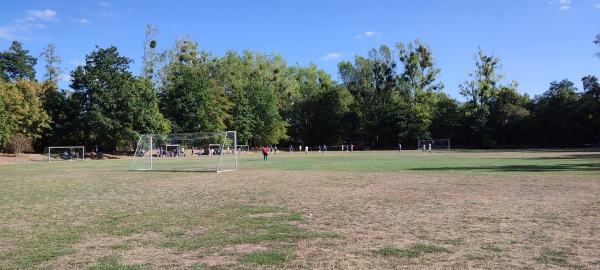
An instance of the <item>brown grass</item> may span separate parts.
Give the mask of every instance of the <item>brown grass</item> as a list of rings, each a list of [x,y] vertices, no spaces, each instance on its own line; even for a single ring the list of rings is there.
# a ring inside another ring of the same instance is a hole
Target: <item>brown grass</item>
[[[148,181],[137,184],[137,190],[144,190],[127,199],[150,208],[162,205],[177,207],[177,197],[197,196],[205,199],[202,206],[193,206],[199,209],[234,204],[276,206],[291,212],[301,213],[306,222],[298,225],[313,231],[337,234],[343,237],[301,240],[294,249],[295,259],[284,264],[281,268],[322,269],[492,269],[600,269],[600,180],[559,175],[555,176],[515,175],[502,176],[445,174],[414,174],[400,171],[391,173],[293,172],[280,171],[272,172],[239,170],[223,174],[147,174]],[[204,249],[183,251],[140,244],[147,240],[159,239],[165,236],[158,234],[137,234],[123,237],[96,235],[89,235],[74,247],[76,252],[50,261],[40,266],[47,268],[78,269],[96,266],[99,258],[119,256],[125,265],[149,265],[153,268],[185,269],[199,264],[209,267],[239,267],[236,255],[267,250],[262,244],[243,244],[209,250]],[[429,253],[413,258],[377,255],[373,252],[388,247],[406,249],[418,244],[446,248],[452,252]],[[549,250],[564,253],[567,259],[565,264],[542,263],[538,258]],[[203,227],[184,232],[190,235],[203,233]],[[502,153],[500,157],[510,158],[511,153]],[[126,249],[114,248],[126,244]],[[156,198],[146,198],[147,193]],[[540,152],[539,157],[548,156]]]

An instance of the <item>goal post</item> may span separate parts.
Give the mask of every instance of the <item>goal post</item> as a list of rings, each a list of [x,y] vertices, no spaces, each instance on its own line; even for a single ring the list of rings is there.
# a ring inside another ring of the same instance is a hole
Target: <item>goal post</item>
[[[139,137],[129,171],[149,170],[158,171],[192,171],[221,172],[237,170],[237,137],[235,131],[226,131],[222,132],[177,133],[167,134],[144,134]]]
[[[44,151],[44,161],[48,162],[57,161],[80,161],[84,160],[85,156],[85,146],[53,146],[51,147],[46,147]]]
[[[249,145],[237,145],[237,150],[239,154],[248,153],[249,153],[250,147],[249,149]]]
[[[418,150],[422,150],[425,145],[425,149],[428,149],[428,146],[431,142],[431,149],[444,150],[451,150],[451,146],[450,141],[449,139],[430,139],[428,140],[420,140],[419,139],[417,148]]]

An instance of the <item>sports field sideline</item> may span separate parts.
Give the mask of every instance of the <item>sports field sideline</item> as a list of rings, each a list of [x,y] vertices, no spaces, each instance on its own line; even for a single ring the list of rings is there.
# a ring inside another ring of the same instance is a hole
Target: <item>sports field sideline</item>
[[[280,152],[264,161],[259,153],[247,153],[239,156],[238,171],[222,173],[159,172],[128,172],[131,159],[87,160],[80,162],[28,162],[0,165],[0,269],[192,269],[303,268],[381,269],[408,268],[460,269],[473,268],[496,269],[600,269],[600,149],[586,150],[522,150],[506,151],[456,150],[425,153],[415,150],[399,151],[356,151],[352,153],[329,151],[324,155],[317,152]],[[193,162],[195,157],[185,157],[182,162]]]

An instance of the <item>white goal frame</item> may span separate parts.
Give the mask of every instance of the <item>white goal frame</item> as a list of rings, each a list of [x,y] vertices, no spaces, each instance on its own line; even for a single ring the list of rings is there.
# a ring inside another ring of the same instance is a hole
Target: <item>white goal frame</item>
[[[451,150],[451,148],[450,139],[429,139],[427,140],[419,140],[418,143],[417,150],[422,150],[424,145],[426,150],[428,150],[428,144],[431,143],[431,149],[442,150]]]
[[[52,146],[50,147],[46,147],[44,151],[44,161],[48,162],[59,161],[83,161],[85,158],[85,146]]]
[[[237,151],[221,151],[227,149],[236,149],[237,145],[237,136],[235,131],[225,131],[223,132],[174,133],[168,134],[143,134],[139,138],[129,171],[162,171],[211,172],[223,172],[237,170]],[[218,145],[219,152],[214,151],[214,155],[209,155],[211,148],[215,149]]]
[[[249,145],[245,144],[247,145],[237,145],[236,151],[238,151],[240,155],[241,154],[248,152],[248,154],[250,150]],[[241,152],[240,150],[241,148]]]

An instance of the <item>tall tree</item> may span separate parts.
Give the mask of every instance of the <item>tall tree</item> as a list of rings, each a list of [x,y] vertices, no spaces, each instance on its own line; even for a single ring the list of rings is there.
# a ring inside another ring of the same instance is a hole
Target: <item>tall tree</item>
[[[436,83],[437,78],[441,70],[436,67],[435,61],[430,47],[422,43],[418,39],[413,42],[408,44],[398,43],[396,46],[399,53],[399,59],[403,67],[403,71],[400,77],[400,83],[402,90],[403,96],[409,104],[413,115],[412,119],[411,130],[415,133],[411,135],[421,139],[432,138],[429,132],[433,117],[433,112],[435,108],[436,98],[436,92],[441,91],[443,87],[443,83]]]
[[[17,41],[15,40],[7,51],[0,52],[0,76],[3,81],[16,81],[20,79],[25,79],[31,81],[35,81],[35,66],[37,62],[36,58],[30,55],[28,50],[24,50],[21,43]]]
[[[159,97],[161,109],[166,117],[170,122],[173,132],[223,131],[230,116],[226,113],[227,102],[223,88],[219,86],[211,75],[216,61],[208,52],[198,52],[198,44],[187,37],[176,40],[175,46],[164,53],[167,62],[160,72],[162,80]]]
[[[410,100],[410,102],[420,103],[424,103],[428,102],[426,92],[438,91],[442,89],[443,85],[439,83],[435,84],[437,78],[441,71],[441,69],[437,68],[432,53],[431,49],[428,45],[421,43],[418,39],[413,43],[409,43],[406,45],[402,43],[398,43],[396,46],[399,52],[399,59],[403,66],[404,71],[400,76],[400,80],[407,88]]]
[[[45,71],[44,77],[45,81],[54,82],[56,85],[62,72],[62,70],[59,65],[62,63],[62,58],[56,54],[56,45],[51,43],[46,46],[40,56],[41,59],[46,62],[45,67],[46,73]]]
[[[306,145],[315,145],[323,143],[339,143],[342,137],[346,137],[338,130],[332,130],[331,128],[337,126],[341,128],[344,124],[341,119],[343,112],[347,111],[348,105],[352,102],[347,99],[351,97],[345,88],[336,87],[331,79],[331,76],[318,68],[315,64],[311,63],[308,67],[291,67],[289,75],[299,88],[288,96],[292,105],[284,110],[284,115],[290,125],[287,133],[294,139],[291,143]]]
[[[579,96],[577,89],[571,81],[565,79],[559,82],[554,80],[551,84],[549,88],[543,95],[536,97],[535,104],[536,138],[536,142],[544,146],[573,146],[579,143],[578,139],[581,132],[580,121],[578,121],[578,102]]]
[[[42,148],[43,147],[55,145],[77,145],[79,141],[75,141],[73,137],[64,135],[67,134],[72,134],[68,128],[70,119],[69,116],[71,111],[69,106],[67,92],[58,90],[58,86],[54,82],[48,81],[42,84],[43,94],[41,97],[44,109],[51,119],[52,120],[52,124],[43,134],[42,138],[36,142],[36,147]]]
[[[501,69],[500,60],[497,56],[493,55],[489,56],[484,54],[480,47],[474,58],[476,66],[476,70],[468,75],[472,79],[459,85],[460,92],[467,100],[465,105],[467,116],[466,114],[471,136],[469,139],[474,144],[480,147],[490,147],[494,146],[495,142],[491,133],[489,120],[491,103],[501,86],[500,81],[505,77],[495,71]]]
[[[74,111],[71,115],[75,118],[71,122],[76,124],[78,130],[72,132],[79,135],[81,141],[87,146],[92,146],[98,144],[103,148],[111,150],[120,145],[130,145],[138,139],[140,132],[149,132],[153,133],[164,132],[165,124],[161,123],[161,117],[150,119],[143,117],[148,114],[159,114],[157,104],[145,104],[141,102],[147,100],[141,95],[155,94],[154,91],[147,91],[139,86],[136,79],[128,70],[132,60],[119,54],[116,47],[112,46],[106,49],[98,48],[86,57],[86,65],[77,67],[71,74],[72,79],[71,88],[75,91],[70,97]],[[146,131],[138,130],[139,126],[147,127]],[[144,110],[150,110],[149,112],[140,113]]]
[[[584,91],[579,100],[580,116],[583,128],[581,135],[583,140],[589,143],[597,144],[600,140],[600,84],[595,76],[591,76],[587,75],[582,79]]]
[[[268,145],[277,143],[288,138],[287,131],[287,122],[280,116],[279,105],[284,104],[284,97],[289,90],[283,89],[289,82],[280,77],[285,76],[284,64],[277,55],[268,56],[247,50],[241,55],[234,51],[228,51],[224,57],[217,61],[217,67],[214,73],[219,78],[219,82],[223,87],[225,92],[233,104],[230,111],[232,120],[231,127],[238,132],[238,141],[255,145]]]
[[[5,107],[7,119],[7,127],[13,133],[20,133],[32,139],[40,138],[43,130],[49,127],[51,120],[43,108],[43,104],[40,98],[43,92],[42,87],[39,83],[26,81],[22,79],[16,82],[0,82],[0,99],[2,99]]]
[[[208,78],[192,67],[184,67],[179,70],[172,79],[164,84],[160,96],[162,110],[166,118],[170,120],[172,131],[182,133],[188,132],[211,131],[221,131],[225,129],[224,112],[215,104],[210,96]]]
[[[395,123],[392,127],[400,127],[396,120],[386,119],[386,117],[399,116],[399,114],[390,112],[405,108],[396,102],[401,102],[399,95],[399,87],[397,79],[396,64],[391,51],[388,46],[382,45],[379,50],[373,49],[369,52],[369,58],[365,58],[356,56],[354,63],[346,62],[341,62],[338,66],[340,76],[343,84],[351,93],[364,116],[365,128],[371,131],[366,139],[373,142],[376,146],[395,145],[398,140],[399,133],[397,129],[390,129],[391,123]]]
[[[157,44],[156,37],[159,32],[157,27],[153,27],[150,23],[146,27],[145,39],[144,43],[143,52],[142,77],[152,79],[155,72],[156,66],[159,60],[159,55],[156,50]]]
[[[528,109],[531,102],[529,96],[519,94],[516,89],[517,83],[514,82],[508,86],[502,86],[497,92],[490,105],[490,113],[489,122],[494,140],[500,144],[513,145],[524,143],[526,136],[530,135],[529,130],[529,126],[531,113]]]
[[[461,117],[459,108],[459,104],[456,100],[451,98],[444,93],[440,93],[436,101],[432,115],[431,123],[429,131],[431,132],[431,138],[437,138],[441,139],[445,138],[452,139],[458,139],[460,127],[460,121]]]

